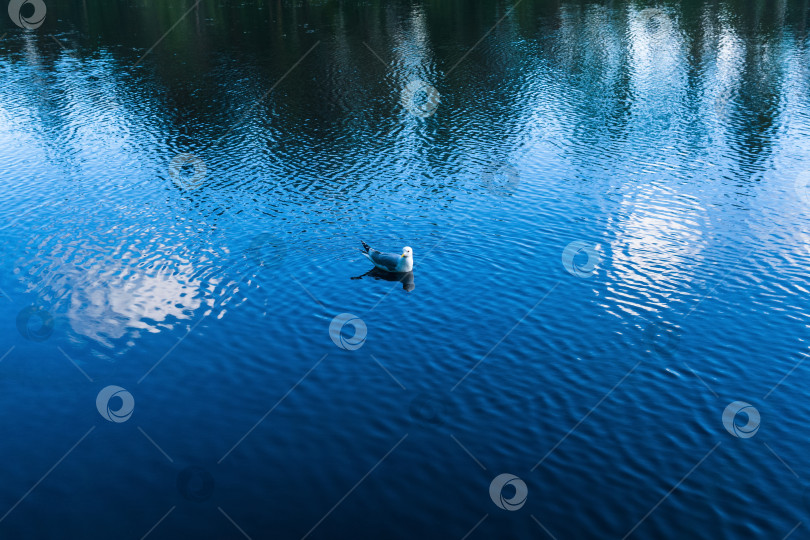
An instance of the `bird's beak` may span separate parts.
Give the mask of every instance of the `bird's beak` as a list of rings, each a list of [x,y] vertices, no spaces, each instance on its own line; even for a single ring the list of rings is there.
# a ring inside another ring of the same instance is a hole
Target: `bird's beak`
[[[401,256],[401,257],[405,257],[407,255],[403,253]]]

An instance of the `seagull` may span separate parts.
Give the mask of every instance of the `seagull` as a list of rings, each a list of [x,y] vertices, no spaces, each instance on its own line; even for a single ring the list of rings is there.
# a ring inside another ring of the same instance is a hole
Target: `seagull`
[[[405,273],[413,271],[413,252],[411,247],[404,247],[400,256],[392,253],[384,253],[372,248],[361,240],[364,250],[363,254],[375,265],[375,267],[388,272],[399,273]]]

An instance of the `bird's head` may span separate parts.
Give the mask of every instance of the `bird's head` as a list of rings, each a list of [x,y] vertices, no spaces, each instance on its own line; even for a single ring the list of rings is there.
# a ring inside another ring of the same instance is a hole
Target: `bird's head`
[[[411,247],[407,247],[407,246],[403,248],[403,251],[401,257],[411,257],[413,256],[413,252]]]

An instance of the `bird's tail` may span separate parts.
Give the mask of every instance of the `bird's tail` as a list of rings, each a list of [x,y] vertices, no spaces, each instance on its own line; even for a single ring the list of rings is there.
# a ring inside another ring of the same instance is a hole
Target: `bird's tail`
[[[361,239],[361,243],[365,251],[365,253],[368,253],[371,248],[370,247],[370,246],[363,241]]]

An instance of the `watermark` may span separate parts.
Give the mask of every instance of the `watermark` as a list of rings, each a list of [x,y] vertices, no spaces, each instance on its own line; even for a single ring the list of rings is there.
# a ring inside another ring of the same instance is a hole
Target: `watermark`
[[[593,275],[596,271],[597,266],[601,260],[598,250],[599,246],[583,240],[580,240],[569,243],[564,249],[562,255],[562,262],[564,267],[568,272],[576,277],[583,278],[587,278]],[[586,255],[586,259],[583,264],[577,264],[576,258],[582,254]]]
[[[643,334],[645,343],[649,351],[661,357],[668,357],[672,356],[679,346],[680,340],[680,329],[676,326],[670,323],[666,323],[662,322],[658,323],[652,322],[644,330]]]
[[[667,20],[666,12],[659,8],[645,8],[639,12],[639,17],[647,32],[654,34],[656,34],[662,30]]]
[[[721,118],[726,118],[728,109],[732,96],[731,92],[727,90],[720,91],[716,97],[715,95],[713,104],[716,115]]]
[[[497,168],[491,168],[484,171],[481,176],[484,186],[490,191],[498,195],[507,195],[513,193],[517,188],[520,182],[520,175],[518,170],[515,166],[507,164]]]
[[[180,153],[171,162],[169,166],[169,174],[175,184],[184,189],[189,190],[197,189],[207,174],[207,168],[204,162],[198,157],[193,154],[187,153]]]
[[[417,117],[426,118],[432,116],[436,111],[439,105],[440,95],[436,88],[421,80],[413,80],[405,87],[401,93],[401,101],[404,107],[412,114]]]
[[[13,23],[19,27],[33,30],[39,28],[44,22],[47,10],[46,6],[43,0],[10,0],[8,7],[8,13]],[[23,16],[23,7],[28,6],[33,7],[33,12],[28,16]]]
[[[508,473],[503,473],[494,478],[490,484],[489,493],[494,504],[503,510],[516,511],[523,507],[527,499],[528,491],[526,483],[516,476]],[[503,491],[506,486],[511,486],[514,490],[514,495],[510,498],[505,497]]]
[[[114,113],[118,111],[122,106],[120,102],[114,98],[108,96],[104,96],[94,101],[94,110],[99,111],[104,111]]]
[[[806,205],[810,205],[810,170],[805,170],[798,174],[794,182],[794,189],[800,200]]]
[[[33,305],[26,307],[19,312],[16,318],[16,324],[18,331],[25,339],[35,342],[42,342],[48,339],[52,335],[54,327],[54,318],[47,310],[42,307]]]
[[[263,233],[254,237],[246,251],[248,258],[257,266],[264,269],[273,269],[280,265],[286,255],[287,251],[286,244],[272,233]]]
[[[111,422],[118,423],[126,422],[131,416],[134,410],[134,399],[131,393],[119,386],[111,385],[102,389],[97,395],[96,404],[98,412],[107,420]],[[112,407],[111,403],[114,399],[121,402],[116,409]]]
[[[215,487],[215,483],[212,475],[204,468],[197,466],[189,466],[178,473],[176,484],[179,492],[185,499],[194,502],[203,502],[209,499],[212,495]]]
[[[411,402],[409,408],[409,413],[412,419],[420,423],[436,426],[440,426],[445,424],[450,412],[450,406],[444,401],[437,399],[426,394],[418,394]]]
[[[734,401],[727,406],[722,415],[722,421],[725,428],[729,433],[735,437],[742,438],[751,438],[756,434],[760,426],[760,414],[758,410],[750,404],[742,401]],[[741,412],[747,417],[747,423],[744,425],[740,425],[735,421]]]
[[[335,344],[342,349],[347,350],[356,350],[363,346],[367,333],[367,328],[363,320],[356,316],[348,313],[344,313],[335,317],[330,324],[329,329],[329,333],[330,337]],[[353,336],[347,337],[343,335],[343,330],[347,325],[351,326],[354,330]]]

